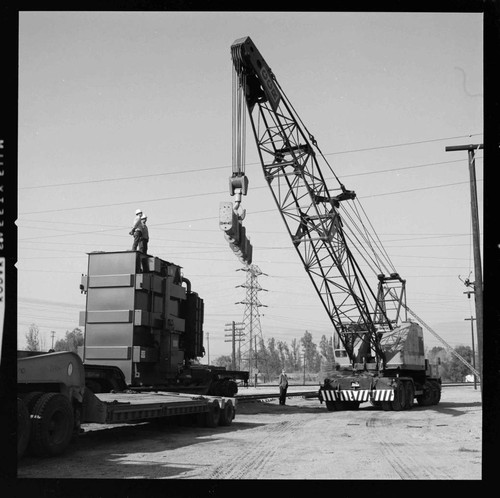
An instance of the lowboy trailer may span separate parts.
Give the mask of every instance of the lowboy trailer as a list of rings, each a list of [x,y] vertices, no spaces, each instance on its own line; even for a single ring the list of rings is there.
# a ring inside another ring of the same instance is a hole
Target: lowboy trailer
[[[85,370],[81,359],[75,352],[54,352],[18,358],[18,399],[18,446],[17,450],[18,460],[27,452],[37,456],[54,456],[64,452],[73,438],[81,432],[81,425],[87,423],[111,424],[122,423],[134,423],[166,418],[170,420],[187,421],[206,427],[227,426],[231,424],[235,414],[236,402],[235,398],[153,391],[143,392],[130,390],[126,392],[94,393],[85,386]]]

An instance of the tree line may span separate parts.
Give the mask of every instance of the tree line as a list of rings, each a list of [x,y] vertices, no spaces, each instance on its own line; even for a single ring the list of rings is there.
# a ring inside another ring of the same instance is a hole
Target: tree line
[[[306,331],[301,338],[291,340],[290,345],[285,341],[277,340],[273,337],[267,339],[267,344],[262,340],[252,360],[252,367],[257,369],[265,382],[274,380],[283,369],[290,373],[307,371],[308,374],[326,375],[334,360],[333,338],[322,334],[319,344],[314,343],[311,332]],[[471,372],[456,356],[442,347],[435,347],[425,352],[430,363],[438,364],[442,382],[463,382]],[[66,332],[64,338],[56,341],[53,347],[53,351],[70,351],[77,352],[78,346],[82,346],[84,342],[84,332],[78,327]],[[25,336],[28,351],[47,351],[47,347],[36,324],[31,324]],[[475,364],[471,347],[460,345],[453,349],[470,364]],[[231,355],[223,355],[216,358],[214,362],[215,366],[222,366],[229,369],[233,368]],[[243,362],[235,366],[241,370],[247,370],[249,365]]]
[[[299,340],[293,338],[289,346],[286,341],[280,341],[270,337],[267,341],[267,345],[262,341],[252,361],[252,368],[258,370],[264,382],[275,380],[283,368],[289,373],[296,373],[305,371],[309,374],[318,374],[318,376],[327,376],[334,362],[334,355],[333,338],[322,335],[319,344],[315,343],[311,334],[306,330],[304,334]],[[426,350],[426,356],[431,364],[438,364],[442,382],[464,382],[467,376],[472,374],[469,368],[465,365],[453,354],[442,347],[434,347]],[[470,364],[474,365],[477,355],[473,360],[473,353],[470,346],[459,345],[453,349]],[[228,354],[216,358],[214,362],[217,366],[222,366],[232,369],[232,358]],[[238,368],[243,370],[248,369],[248,362],[242,362]]]
[[[434,347],[426,353],[430,363],[438,364],[442,382],[464,382],[466,377],[472,375],[472,373],[469,368],[465,365],[454,355],[442,347]],[[453,349],[457,353],[471,365],[477,365],[477,352],[474,352],[474,358],[472,348],[468,346],[459,345]]]
[[[76,353],[78,349],[78,346],[83,346],[84,340],[84,336],[83,332],[80,328],[76,328],[71,331],[66,331],[64,339],[58,339],[50,350],[57,351],[71,351]],[[25,335],[26,343],[26,351],[47,351],[48,349],[44,337],[40,334],[39,327],[34,323],[29,326],[28,331]]]
[[[264,382],[270,381],[279,375],[282,369],[289,373],[306,371],[310,373],[319,373],[325,366],[333,364],[334,354],[332,337],[328,338],[323,334],[318,345],[314,342],[312,334],[306,330],[303,336],[299,339],[295,338],[291,340],[290,345],[285,341],[277,340],[273,337],[267,339],[267,345],[262,340],[251,360],[253,369],[258,371]],[[223,366],[231,370],[233,364],[231,355],[223,355],[216,358],[214,362],[216,366]],[[248,360],[244,360],[236,364],[236,369],[249,370]]]

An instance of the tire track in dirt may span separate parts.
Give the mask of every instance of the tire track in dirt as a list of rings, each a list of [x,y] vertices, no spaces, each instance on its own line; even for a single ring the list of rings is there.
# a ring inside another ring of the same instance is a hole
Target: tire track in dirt
[[[246,445],[240,449],[239,455],[217,465],[206,478],[213,479],[254,479],[267,474],[262,472],[274,458],[282,458],[283,453],[282,450],[286,446],[288,441],[293,438],[302,428],[307,421],[304,420],[300,421],[284,421],[267,425],[264,429],[260,428],[255,430],[256,437],[252,441],[251,445]]]
[[[432,424],[431,416],[427,416],[425,421],[419,421],[418,425],[412,426],[410,421],[401,418],[393,419],[394,414],[386,413],[375,413],[366,421],[366,426],[370,428],[373,434],[378,440],[381,453],[394,470],[403,480],[414,479],[454,479],[448,473],[444,472],[438,460],[428,453],[422,444],[413,442],[410,431],[415,428],[427,430]],[[407,434],[403,442],[396,442],[393,438],[392,434]],[[395,429],[391,433],[391,428]]]

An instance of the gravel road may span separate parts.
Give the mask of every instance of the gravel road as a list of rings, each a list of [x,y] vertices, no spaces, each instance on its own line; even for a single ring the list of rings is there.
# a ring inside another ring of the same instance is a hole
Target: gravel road
[[[441,404],[430,407],[413,407],[410,411],[384,412],[365,402],[358,411],[330,412],[316,399],[289,397],[285,406],[280,406],[277,400],[238,403],[236,417],[231,426],[218,428],[182,427],[152,423],[114,427],[87,426],[86,431],[63,456],[40,460],[27,455],[18,465],[18,478],[145,479],[206,479],[221,480],[258,479],[427,480],[481,480],[481,448],[482,420],[481,394],[471,386],[443,388]]]

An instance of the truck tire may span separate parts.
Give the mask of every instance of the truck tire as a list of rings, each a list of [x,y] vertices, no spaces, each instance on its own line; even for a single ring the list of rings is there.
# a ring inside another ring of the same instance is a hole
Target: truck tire
[[[33,392],[24,393],[20,395],[21,398],[28,412],[28,413],[30,419],[29,424],[30,439],[32,434],[31,427],[32,423],[31,422],[31,417],[33,413],[34,408],[37,402],[41,397],[45,393],[41,391],[31,391]],[[31,453],[31,449],[29,443],[29,438],[28,441],[28,446],[23,453],[27,454]]]
[[[437,384],[437,397],[436,404],[438,404],[440,402],[441,398],[441,385],[439,383],[435,383]]]
[[[406,409],[407,403],[406,398],[406,394],[405,383],[399,379],[396,386],[394,390],[394,400],[391,402],[393,411],[400,411]]]
[[[406,405],[405,409],[411,409],[414,404],[415,392],[414,386],[412,380],[407,380],[409,381],[405,381],[406,399]]]
[[[360,405],[360,402],[358,401],[346,401],[345,404],[345,408],[348,410],[358,410]]]
[[[335,401],[327,401],[329,400],[325,401],[326,405],[327,411],[336,411]]]
[[[431,405],[436,405],[439,403],[441,396],[441,390],[438,382],[436,381],[430,381],[430,383],[432,387],[432,400]]]
[[[33,413],[33,410],[37,402],[44,393],[44,392],[37,391],[33,391],[33,392],[26,393],[20,396],[25,405],[30,415]]]
[[[231,400],[226,400],[224,407],[221,411],[219,421],[219,425],[224,426],[230,426],[234,418],[235,412],[235,410]]]
[[[95,394],[101,393],[103,391],[100,382],[96,380],[86,380],[86,388],[93,392]]]
[[[383,410],[386,411],[391,411],[393,408],[393,402],[389,401],[381,401],[380,403]]]
[[[433,404],[433,400],[434,398],[432,384],[428,381],[426,381],[423,386],[423,394],[416,397],[417,401],[420,406],[429,406]]]
[[[205,426],[208,427],[213,428],[218,426],[220,417],[221,411],[218,401],[213,401],[209,406],[209,411],[205,415]]]
[[[357,402],[343,401],[336,401],[329,402],[333,405],[333,409],[329,411],[343,411],[348,410],[354,408],[352,407],[351,407],[350,403],[355,403]],[[359,408],[359,403],[358,406]]]
[[[30,438],[30,415],[25,403],[21,400],[23,399],[17,398],[17,459],[20,460],[23,456],[27,448]]]
[[[40,397],[33,410],[31,421],[31,432],[32,434],[29,446],[32,453],[38,456],[54,456],[63,453],[71,441],[73,433],[74,418],[73,411],[70,401],[63,395],[59,393],[47,393]]]

